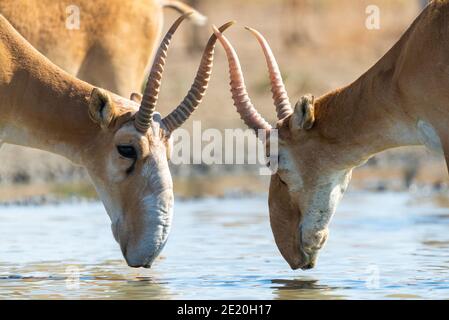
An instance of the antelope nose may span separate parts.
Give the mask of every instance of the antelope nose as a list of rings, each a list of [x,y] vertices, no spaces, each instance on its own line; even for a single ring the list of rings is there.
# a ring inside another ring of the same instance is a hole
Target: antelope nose
[[[129,267],[136,268],[151,268],[153,262],[157,256],[158,250],[154,250],[134,245],[130,242],[126,243],[128,244],[122,247],[122,252],[125,259]]]
[[[147,257],[140,254],[134,254],[130,252],[126,249],[123,253],[124,257],[129,267],[136,268],[151,268],[152,263],[152,259],[147,259]]]

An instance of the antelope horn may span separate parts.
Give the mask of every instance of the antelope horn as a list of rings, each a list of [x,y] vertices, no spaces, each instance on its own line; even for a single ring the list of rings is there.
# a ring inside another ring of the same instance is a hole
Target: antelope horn
[[[231,82],[230,82],[232,97],[236,108],[242,119],[249,128],[256,130],[263,129],[267,131],[271,131],[271,127],[268,123],[257,111],[251,101],[248,93],[246,87],[239,59],[235,50],[225,36],[222,35],[218,29],[214,26],[214,32],[220,42],[225,50],[228,59],[230,76]]]
[[[273,96],[274,103],[276,108],[278,119],[281,120],[293,113],[293,111],[282,77],[279,66],[271,49],[267,41],[260,32],[254,29],[245,26],[245,29],[251,32],[255,36],[262,48],[265,56],[268,68],[271,84],[271,89]]]
[[[157,52],[150,72],[140,107],[135,119],[135,126],[138,131],[145,133],[150,128],[154,111],[155,111],[160,89],[162,76],[169,46],[174,33],[175,33],[181,23],[193,13],[188,13],[183,15],[175,21],[163,39]]]
[[[217,39],[216,35],[214,33],[210,38],[204,51],[198,71],[192,86],[185,98],[168,116],[163,119],[163,123],[168,132],[172,132],[183,125],[189,118],[197,108],[201,102],[207,89],[211,75],[213,64],[214,50]],[[234,24],[236,21],[232,21],[225,24],[219,28],[220,32],[223,32]]]

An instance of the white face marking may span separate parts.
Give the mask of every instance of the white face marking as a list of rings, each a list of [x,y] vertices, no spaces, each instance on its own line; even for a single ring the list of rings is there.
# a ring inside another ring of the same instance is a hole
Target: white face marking
[[[300,227],[302,248],[306,253],[314,255],[324,244],[328,234],[328,227],[339,203],[348,186],[351,176],[352,170],[348,171],[342,171],[336,172],[330,176],[325,176],[317,177],[316,185],[312,186],[303,186],[302,181],[292,187],[294,188],[289,187],[290,196],[297,199],[303,214]],[[289,182],[300,179],[300,174],[294,167],[285,178],[289,179]]]
[[[173,204],[174,200],[171,177],[169,174],[167,162],[159,163],[154,159],[146,164],[142,171],[142,175],[149,181],[151,181],[151,193],[146,195],[140,202],[143,216],[139,216],[139,222],[142,228],[140,234],[134,236],[133,246],[128,246],[127,254],[128,258],[144,261],[144,265],[151,264],[163,248],[168,238],[173,218]]]
[[[335,211],[338,204],[341,200],[350,180],[351,175],[351,171],[349,172],[338,172],[327,178],[322,178],[322,185],[320,182],[315,190],[311,190],[313,193],[309,204],[307,204],[301,229],[310,231],[312,233],[318,232],[327,228]]]
[[[424,145],[430,150],[439,154],[443,154],[443,150],[441,140],[433,126],[427,122],[423,121],[424,120],[419,120],[417,123],[418,134],[420,142]]]
[[[144,252],[153,252],[153,256],[147,259],[152,260],[162,249],[169,235],[173,217],[173,196],[171,190],[168,190],[161,193],[147,196],[143,200],[144,210],[147,214],[144,218],[144,223],[145,227],[143,237],[139,242],[141,244],[137,250]]]
[[[349,183],[352,171],[346,172],[347,171],[336,172],[330,176],[322,177],[317,177],[318,181],[315,187],[304,187],[304,182],[292,156],[290,152],[287,148],[280,148],[279,153],[279,174],[282,180],[287,184],[291,197],[295,198],[299,196],[298,203],[304,214],[303,216],[302,229],[315,233],[326,229],[336,208],[342,197]]]
[[[127,177],[125,172],[129,164],[126,160],[117,158],[115,154],[106,161],[106,182],[97,181],[96,187],[111,219],[113,232],[116,239],[122,246],[126,246],[127,252],[126,257],[130,263],[148,265],[155,259],[163,248],[167,240],[173,216],[173,202],[174,202],[172,181],[166,156],[166,149],[162,141],[157,141],[149,150],[149,155],[140,171],[133,171],[134,178],[141,179],[140,187],[134,190],[133,195],[139,203],[136,207],[137,212],[133,215],[128,215],[127,210],[114,195],[121,191],[113,186],[119,186]],[[138,224],[140,229],[138,233],[131,233],[127,228],[133,224]],[[126,242],[121,239],[122,235],[126,238]],[[133,222],[128,219],[138,219]]]
[[[106,167],[107,176],[108,180],[112,183],[118,183],[122,181],[126,178],[126,172],[123,171],[124,167],[120,166],[119,167],[111,157],[107,162]],[[124,161],[126,160],[121,160]]]
[[[295,165],[294,159],[291,154],[289,150],[281,147],[279,150],[279,174],[282,180],[286,183],[288,187],[290,192],[298,192],[302,189],[303,185],[303,180]]]

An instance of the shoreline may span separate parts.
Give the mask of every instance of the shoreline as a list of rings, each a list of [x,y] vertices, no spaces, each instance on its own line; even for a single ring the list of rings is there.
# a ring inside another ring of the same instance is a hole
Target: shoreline
[[[102,202],[97,196],[93,186],[87,181],[73,183],[40,185],[4,186],[0,187],[0,208],[13,206],[17,207],[77,204]],[[263,197],[268,197],[269,180],[263,180],[256,177],[226,176],[228,177],[217,177],[208,180],[195,178],[188,182],[184,179],[175,179],[175,201],[184,202],[211,199],[219,199],[234,200]],[[372,193],[407,193],[428,197],[435,196],[448,197],[449,202],[449,184],[440,182],[424,183],[414,183],[408,187],[402,186],[395,180],[391,181],[379,180],[375,182],[366,180],[361,181],[356,178],[348,189],[347,193],[367,192]],[[246,187],[237,185],[243,180],[250,183]]]

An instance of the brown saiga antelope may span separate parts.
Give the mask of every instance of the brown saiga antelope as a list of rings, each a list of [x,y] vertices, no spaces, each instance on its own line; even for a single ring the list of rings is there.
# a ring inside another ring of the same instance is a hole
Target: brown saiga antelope
[[[149,267],[164,246],[171,226],[173,206],[173,187],[168,162],[171,145],[170,134],[188,119],[201,102],[210,80],[216,36],[212,35],[205,49],[195,81],[185,98],[173,112],[164,118],[155,112],[167,51],[173,35],[181,23],[189,15],[184,15],[176,21],[165,36],[157,53],[143,97],[134,94],[131,101],[93,86],[71,76],[49,61],[20,36],[4,17],[0,15],[0,143],[8,143],[40,149],[61,155],[86,168],[111,219],[114,237],[119,243],[128,264],[133,267]],[[233,23],[222,26],[223,31]]]
[[[353,83],[316,99],[309,95],[304,97],[292,108],[275,58],[266,40],[255,30],[249,29],[256,37],[263,49],[268,64],[274,101],[279,121],[276,126],[279,138],[278,171],[272,175],[269,193],[270,222],[276,243],[282,255],[293,269],[309,269],[315,266],[318,253],[328,239],[328,225],[350,181],[352,170],[377,153],[394,147],[424,145],[436,151],[443,151],[449,165],[449,0],[439,0],[431,3],[421,14],[389,52],[369,70]],[[238,112],[249,128],[266,130],[268,134],[273,129],[254,108],[247,93],[238,56],[225,37],[216,32],[227,53],[229,64],[233,99]]]
[[[164,21],[163,12],[164,7],[172,8],[184,14],[189,12],[193,12],[191,19],[198,24],[204,23],[206,18],[190,7],[180,1],[172,0],[46,0],[0,0],[0,14],[4,15],[16,29],[20,33],[37,49],[54,63],[66,71],[80,79],[123,96],[127,96],[133,92],[140,92],[144,81],[145,75],[160,38]]]

